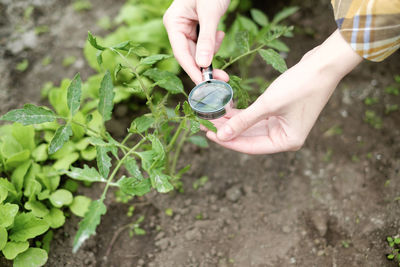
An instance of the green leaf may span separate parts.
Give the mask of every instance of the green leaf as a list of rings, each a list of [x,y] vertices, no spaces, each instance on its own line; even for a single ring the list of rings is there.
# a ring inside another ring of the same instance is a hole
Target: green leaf
[[[141,59],[140,64],[143,65],[152,65],[164,59],[170,58],[171,56],[172,55],[162,54],[155,54],[157,55],[152,55],[148,57],[144,58]]]
[[[57,151],[63,146],[65,142],[67,142],[72,135],[73,133],[70,124],[66,124],[66,125],[61,126],[56,130],[55,134],[52,139],[49,146],[48,150],[49,154],[53,154]]]
[[[73,198],[72,193],[67,190],[63,189],[59,189],[57,190],[51,194],[49,199],[53,206],[59,208],[63,206],[67,206],[71,204],[73,200]]]
[[[103,62],[103,59],[102,55],[103,51],[102,50],[98,50],[96,53],[96,59],[99,66],[101,66]]]
[[[85,164],[83,169],[79,168],[71,167],[71,171],[65,171],[65,174],[74,179],[77,180],[89,182],[104,182],[107,180],[101,176],[94,167],[90,167],[86,165]]]
[[[118,182],[122,192],[128,195],[135,196],[135,195],[140,196],[142,196],[151,191],[151,183],[150,179],[146,179],[133,177],[128,178],[124,178],[119,181]]]
[[[18,109],[10,111],[1,117],[0,116],[0,120],[4,120],[9,121],[18,122],[24,125],[37,124],[54,121],[57,118],[53,111],[45,108],[36,106],[32,104],[25,104],[23,109]]]
[[[172,94],[184,93],[184,90],[183,85],[180,79],[174,74],[170,72],[162,70],[160,70],[156,68],[151,68],[153,69],[149,69],[145,72],[143,74],[156,82],[157,82],[158,86],[159,86],[165,89]]]
[[[238,47],[240,52],[242,53],[247,52],[250,50],[249,37],[249,33],[246,31],[240,31],[235,34],[235,40],[236,44]]]
[[[129,131],[130,132],[134,132],[141,133],[146,131],[147,130],[154,124],[155,120],[152,114],[148,115],[147,114],[136,118],[134,119],[136,120],[132,121]]]
[[[145,48],[139,44],[131,44],[131,46],[128,52],[128,54],[134,53],[136,55],[140,57],[142,57],[149,56],[150,52]]]
[[[207,148],[208,147],[208,143],[206,138],[202,136],[198,136],[194,135],[196,136],[190,136],[188,139],[188,141],[198,146],[203,148]]]
[[[165,150],[162,143],[161,142],[156,135],[148,135],[148,137],[150,140],[152,144],[152,149],[155,153],[154,161],[163,161],[165,157]]]
[[[6,228],[12,225],[14,221],[14,219],[18,212],[19,208],[19,206],[15,204],[7,203],[5,204],[0,204],[0,227],[2,227]]]
[[[86,213],[83,220],[79,224],[79,228],[77,233],[74,239],[73,246],[73,253],[76,253],[85,240],[87,240],[90,236],[95,234],[97,226],[99,225],[101,220],[101,216],[105,214],[107,209],[102,200],[96,200],[92,201],[87,212]]]
[[[393,254],[388,254],[387,257],[387,259],[392,260],[394,259],[395,255]]]
[[[13,267],[37,267],[42,266],[47,262],[48,256],[46,251],[40,248],[32,248],[32,247],[20,254],[15,258],[13,265]]]
[[[99,112],[102,116],[104,121],[107,121],[111,119],[112,112],[113,106],[113,101],[115,93],[113,92],[113,88],[114,88],[111,75],[109,71],[107,70],[101,82],[101,85],[99,91],[99,101],[98,110]]]
[[[24,126],[18,123],[14,123],[12,126],[12,135],[19,144],[21,145],[23,149],[27,149],[31,151],[35,148],[35,130],[33,126]]]
[[[142,179],[143,179],[143,176],[138,165],[137,165],[136,161],[133,157],[129,157],[124,161],[124,165],[126,169],[129,173],[131,175],[135,178]]]
[[[261,11],[257,9],[251,9],[250,12],[252,19],[258,24],[263,27],[268,25],[268,17]]]
[[[267,43],[268,46],[279,51],[284,52],[289,52],[290,49],[289,48],[285,43],[277,39],[275,39]]]
[[[196,133],[200,131],[200,122],[194,119],[190,119],[191,128],[190,129],[193,134]]]
[[[134,230],[135,234],[138,235],[145,235],[146,233],[146,231],[138,227],[135,227]]]
[[[400,238],[395,238],[394,241],[395,244],[400,244]]]
[[[74,116],[79,109],[81,101],[81,81],[80,74],[78,73],[71,82],[67,90],[67,104],[70,111],[71,118],[73,116]]]
[[[49,229],[49,225],[44,219],[40,219],[36,217],[31,213],[22,213],[18,214],[15,218],[13,227],[11,228],[9,238],[13,241],[21,242],[40,235],[44,233]]]
[[[248,93],[241,85],[241,78],[237,77],[239,76],[231,75],[230,77],[229,84],[232,88],[234,93],[234,95],[236,102],[237,108],[247,108],[250,101],[250,97]]]
[[[211,121],[210,123],[210,121],[198,118],[199,122],[208,129],[216,133],[217,131],[217,129]]]
[[[16,190],[14,185],[5,178],[0,178],[0,188],[2,188],[8,192],[13,193],[11,194],[16,195],[18,194]]]
[[[28,210],[32,211],[32,212],[34,216],[42,218],[49,213],[49,211],[46,206],[42,203],[33,199],[30,200],[24,204],[24,208]]]
[[[42,248],[48,253],[49,253],[51,241],[52,241],[54,234],[52,230],[49,230],[44,236],[42,240],[42,245],[43,243]]]
[[[33,163],[26,176],[25,175],[24,184],[24,196],[31,198],[31,196],[39,194],[41,192],[42,186],[36,179],[36,176],[40,173],[41,169],[41,166],[35,163]]]
[[[88,209],[92,200],[89,198],[85,196],[76,196],[73,201],[71,205],[69,207],[72,213],[80,217],[84,217],[84,216]]]
[[[109,149],[106,147],[101,146],[97,146],[96,148],[97,154],[96,158],[97,164],[99,171],[102,176],[102,177],[107,178],[111,167],[111,159],[108,155]]]
[[[43,143],[38,146],[32,151],[32,155],[33,159],[37,162],[42,162],[47,160],[48,158],[48,144]]]
[[[277,52],[272,49],[266,49],[268,50],[260,49],[259,52],[260,56],[264,59],[266,63],[272,65],[272,67],[282,73],[287,70],[287,67],[285,62],[283,58]]]
[[[8,242],[5,246],[2,251],[5,258],[9,260],[13,260],[17,255],[25,251],[29,248],[29,242],[27,241],[23,242]]]
[[[52,207],[50,211],[44,218],[51,228],[55,229],[60,227],[64,225],[65,221],[65,217],[63,211],[57,208]]]
[[[106,48],[107,47],[100,46],[97,42],[96,37],[93,36],[89,30],[88,35],[88,40],[91,45],[98,50],[105,50]]]
[[[154,170],[150,175],[151,182],[153,187],[159,192],[162,193],[166,193],[174,189],[173,188],[172,184],[168,181],[172,178],[158,170]]]
[[[0,227],[0,251],[4,248],[7,242],[8,238],[8,233],[5,227]]]
[[[17,191],[21,191],[24,184],[24,178],[28,170],[31,165],[31,161],[25,161],[25,162],[19,165],[13,172],[11,176],[11,181],[15,187]]]
[[[275,15],[272,22],[273,23],[275,24],[285,19],[298,11],[299,8],[295,6],[293,7],[287,7],[282,10]]]
[[[183,110],[185,115],[188,116],[193,115],[193,112],[188,102],[186,100],[183,104]]]

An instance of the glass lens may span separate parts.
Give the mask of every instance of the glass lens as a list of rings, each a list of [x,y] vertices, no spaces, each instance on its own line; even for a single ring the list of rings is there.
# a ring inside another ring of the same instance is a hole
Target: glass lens
[[[200,112],[204,112],[204,113],[217,111],[223,108],[230,101],[231,97],[231,91],[229,87],[223,83],[219,82],[211,81],[213,82],[207,82],[200,85],[200,86],[191,92],[190,101],[193,108]]]

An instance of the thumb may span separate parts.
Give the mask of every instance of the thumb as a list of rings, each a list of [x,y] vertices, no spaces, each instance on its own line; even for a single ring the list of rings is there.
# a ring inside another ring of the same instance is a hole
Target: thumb
[[[238,136],[243,132],[261,120],[267,118],[267,111],[266,106],[259,99],[250,106],[249,107],[234,115],[219,128],[217,134],[217,138],[221,141],[228,141]]]
[[[211,64],[214,53],[217,31],[218,24],[221,16],[215,12],[208,10],[208,12],[200,12],[200,8],[198,16],[199,18],[200,30],[197,42],[196,49],[196,62],[199,67],[207,67]]]

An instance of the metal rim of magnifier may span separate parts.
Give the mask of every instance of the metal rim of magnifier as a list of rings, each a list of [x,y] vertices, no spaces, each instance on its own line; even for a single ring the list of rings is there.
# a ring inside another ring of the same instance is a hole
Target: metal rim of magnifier
[[[233,94],[233,90],[231,86],[228,84],[219,80],[211,79],[202,82],[193,88],[190,93],[188,98],[190,107],[191,107],[195,114],[199,117],[205,119],[216,119],[221,117],[225,115],[228,109],[232,103]],[[227,101],[225,105],[218,109],[213,111],[208,112],[200,111],[199,109],[195,108],[192,102],[192,96],[194,91],[195,91],[207,83],[216,83],[221,84],[226,87],[229,91],[230,95],[229,101]]]

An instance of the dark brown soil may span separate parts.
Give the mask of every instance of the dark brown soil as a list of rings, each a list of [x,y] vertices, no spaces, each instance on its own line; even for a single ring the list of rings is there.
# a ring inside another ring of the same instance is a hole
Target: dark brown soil
[[[393,77],[400,71],[400,52],[381,63],[364,62],[341,82],[317,122],[301,151],[274,155],[250,156],[226,150],[213,144],[207,149],[199,149],[191,145],[185,146],[180,165],[192,164],[191,171],[183,177],[184,193],[155,194],[124,204],[116,202],[112,193],[107,200],[108,212],[102,219],[97,235],[89,240],[78,253],[72,255],[71,244],[79,220],[73,217],[58,231],[52,245],[47,266],[217,266],[397,266],[385,258],[389,250],[385,238],[399,233],[400,204],[394,199],[400,195],[400,158],[399,111],[384,114],[386,104],[399,104],[400,96],[387,95],[383,89],[394,82]],[[17,24],[9,17],[0,19],[0,75],[0,113],[28,102],[40,102],[40,86],[46,81],[59,82],[61,78],[70,77],[78,70],[84,77],[91,73],[81,53],[87,30],[102,32],[93,24],[104,14],[115,15],[122,1],[98,1],[93,10],[85,13],[72,12],[69,1],[63,0],[40,6],[35,14],[35,23],[51,25],[51,32],[38,38],[37,45],[15,55],[3,48],[10,42],[11,31],[7,32],[8,24]],[[295,38],[286,41],[292,49],[287,60],[289,66],[295,64],[305,52],[322,42],[336,28],[328,1],[295,1],[302,9],[291,20],[297,27]],[[130,237],[123,226],[136,220],[141,215],[146,216],[143,225],[147,235]],[[364,121],[364,114],[367,109],[375,111],[383,120],[383,129],[376,130]],[[62,58],[71,54],[83,61],[67,69],[61,66]],[[13,67],[24,58],[28,58],[31,64],[25,72],[19,74]],[[195,190],[192,183],[205,174],[209,179],[205,185]],[[94,198],[101,193],[100,186],[81,189]],[[44,69],[40,62],[45,55],[51,55],[55,60]],[[341,134],[331,136],[326,132],[335,125],[343,129]],[[379,97],[379,102],[372,106],[364,105],[364,98]],[[11,1],[0,0],[0,14],[4,14]],[[138,206],[131,218],[126,215],[130,205]],[[271,70],[264,65],[253,69],[270,74]],[[165,209],[172,209],[174,215],[166,216]],[[27,5],[27,1],[16,1],[20,3]]]

